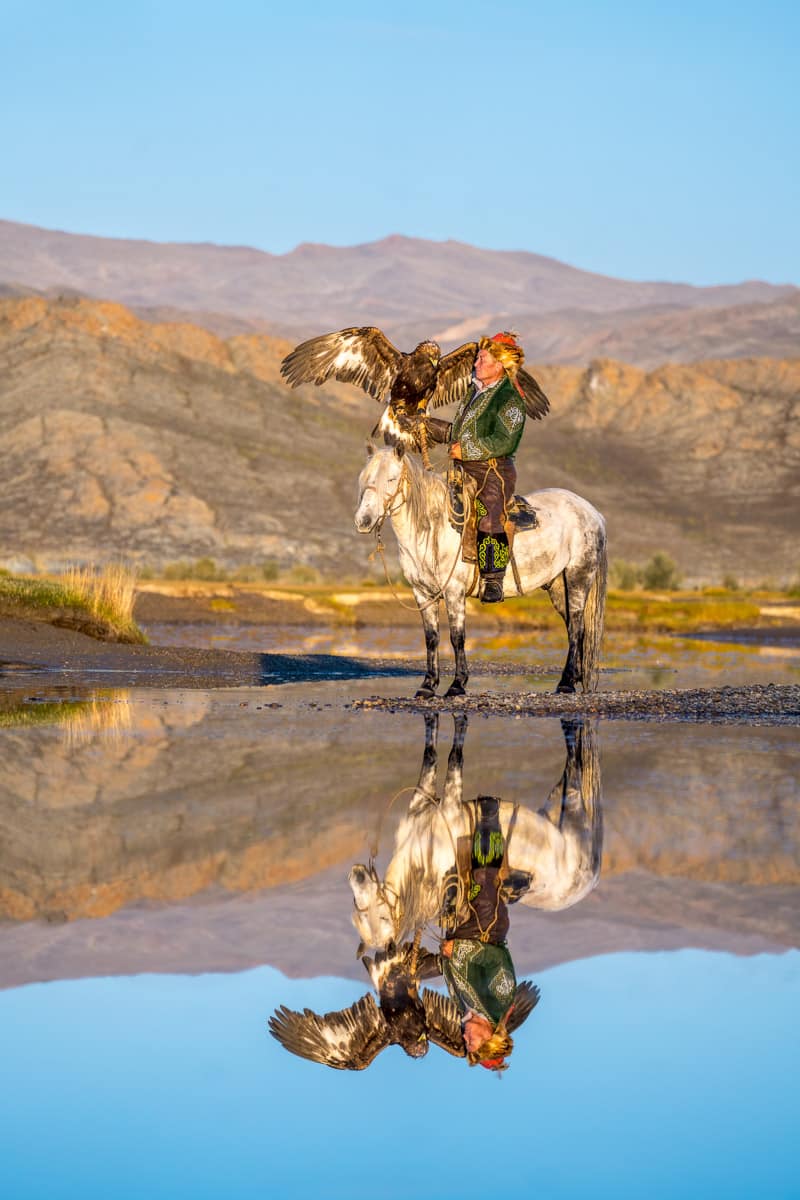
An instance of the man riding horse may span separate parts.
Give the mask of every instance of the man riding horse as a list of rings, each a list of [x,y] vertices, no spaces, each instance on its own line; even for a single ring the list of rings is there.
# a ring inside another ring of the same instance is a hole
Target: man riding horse
[[[441,919],[447,935],[441,946],[442,971],[449,993],[461,1013],[463,1035],[468,1062],[493,1070],[504,1070],[514,1045],[509,1032],[524,1020],[540,998],[538,988],[527,982],[517,985],[513,963],[506,942],[509,925],[507,900],[517,898],[509,894],[509,871],[507,859],[507,840],[503,838],[499,817],[499,800],[491,796],[478,796],[476,803],[476,824],[472,839],[460,838],[457,844],[456,878],[447,893]]]
[[[509,562],[514,525],[510,512],[517,475],[513,457],[520,443],[526,419],[525,397],[515,379],[524,359],[524,353],[512,334],[504,332],[480,340],[474,367],[474,382],[470,393],[460,404],[452,423],[430,418],[424,420],[429,441],[449,442],[449,455],[477,485],[474,501],[477,523],[477,559],[481,580],[480,597],[483,603],[501,602],[504,598],[503,579]]]

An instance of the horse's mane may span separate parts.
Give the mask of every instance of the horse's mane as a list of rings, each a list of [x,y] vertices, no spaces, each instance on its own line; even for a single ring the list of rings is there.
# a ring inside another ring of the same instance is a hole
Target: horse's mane
[[[447,521],[448,505],[448,496],[446,483],[441,477],[423,468],[420,462],[411,454],[406,454],[404,458],[409,486],[407,502],[410,519],[421,535],[431,530],[434,536],[434,548],[438,558],[438,530]]]

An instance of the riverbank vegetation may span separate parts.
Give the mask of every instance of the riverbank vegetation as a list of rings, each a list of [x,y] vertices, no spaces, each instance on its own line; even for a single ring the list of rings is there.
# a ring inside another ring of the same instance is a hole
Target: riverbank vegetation
[[[132,643],[145,643],[147,639],[132,615],[136,596],[136,575],[122,564],[110,564],[103,568],[81,567],[72,568],[60,577],[35,577],[0,574],[0,615],[41,620],[57,626],[74,629],[105,640]]]
[[[102,570],[76,568],[59,577],[22,577],[0,573],[0,615],[34,618],[108,640],[146,642],[140,626],[158,623],[229,623],[360,628],[418,624],[419,619],[410,591],[401,581],[391,587],[369,580],[338,586],[319,582],[298,571],[292,578],[240,578],[219,571],[211,560],[199,560],[191,570],[156,579],[138,579],[130,569],[115,564]],[[767,628],[800,624],[798,589],[744,588],[731,578],[724,586],[691,590],[677,588],[668,568],[656,554],[648,588],[641,576],[632,587],[619,585],[612,569],[605,624],[609,632],[681,634],[739,628]],[[507,604],[485,607],[474,599],[469,602],[471,627],[502,630],[561,629],[561,622],[543,591],[517,598],[511,578],[507,579]],[[662,587],[653,586],[651,578],[661,570]]]

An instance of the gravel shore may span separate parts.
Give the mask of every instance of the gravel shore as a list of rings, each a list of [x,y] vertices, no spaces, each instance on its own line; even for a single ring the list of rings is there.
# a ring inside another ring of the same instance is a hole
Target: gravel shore
[[[122,687],[160,687],[204,689],[376,678],[409,677],[409,691],[416,687],[421,671],[420,661],[362,658],[325,654],[298,655],[116,644],[98,641],[76,632],[29,620],[9,618],[0,620],[0,684],[13,685],[28,676],[35,676],[38,683]],[[747,686],[663,690],[599,691],[592,694],[565,695],[537,692],[498,692],[482,689],[474,680],[472,693],[454,700],[375,696],[353,700],[343,692],[342,703],[355,710],[382,710],[392,712],[423,712],[432,709],[514,717],[594,715],[613,719],[783,725],[800,725],[800,686],[755,684]],[[474,675],[484,677],[512,673],[514,667],[483,663],[475,666]],[[526,674],[551,675],[552,670],[526,668]]]
[[[431,710],[460,711],[485,715],[532,716],[572,716],[581,714],[628,720],[706,722],[727,724],[740,723],[759,725],[800,725],[800,687],[793,685],[753,685],[742,687],[722,687],[705,689],[614,691],[572,695],[532,693],[483,693],[449,700],[387,699],[375,696],[353,701],[352,708],[387,710],[391,712],[422,712]]]

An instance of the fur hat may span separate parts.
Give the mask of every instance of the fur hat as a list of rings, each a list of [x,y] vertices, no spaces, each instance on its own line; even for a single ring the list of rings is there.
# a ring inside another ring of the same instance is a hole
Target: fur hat
[[[488,350],[502,365],[512,380],[524,361],[524,351],[516,340],[516,334],[509,331],[504,331],[489,337],[481,337],[479,341],[479,348]]]

